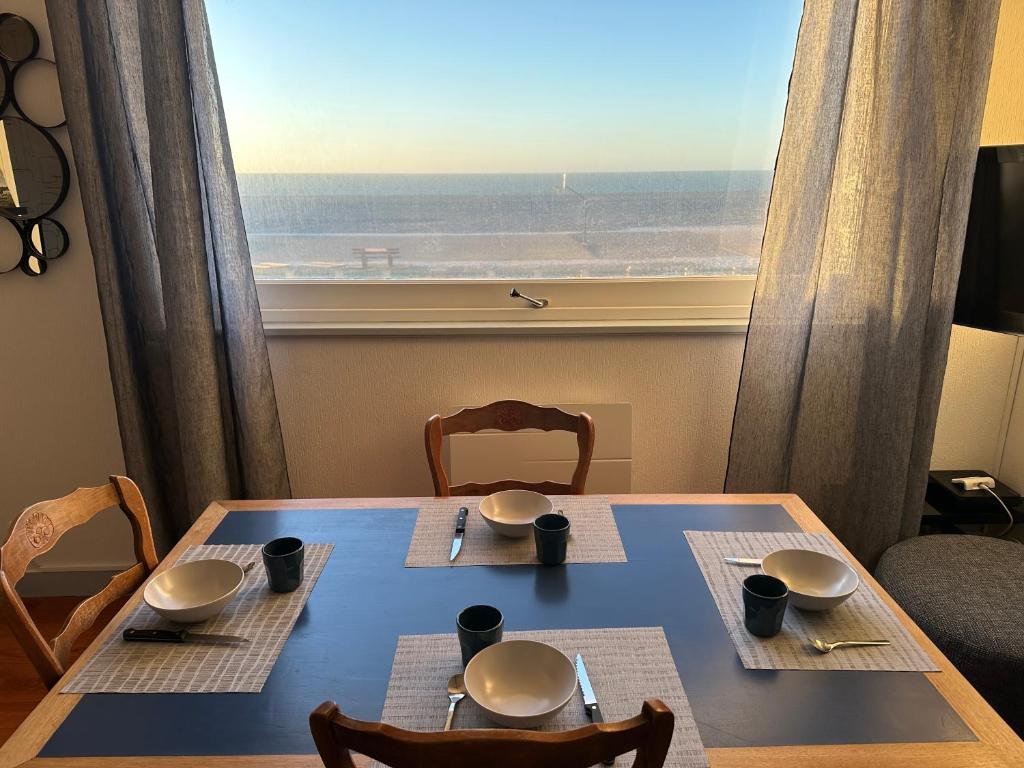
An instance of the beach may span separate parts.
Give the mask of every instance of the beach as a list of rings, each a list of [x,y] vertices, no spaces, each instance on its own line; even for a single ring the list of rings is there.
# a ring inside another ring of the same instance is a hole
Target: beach
[[[632,277],[659,277],[756,273],[762,233],[762,227],[697,227],[667,231],[613,232],[592,232],[583,243],[580,233],[504,234],[258,234],[249,236],[252,260],[257,278],[358,279],[514,279]],[[370,255],[364,268],[361,256],[353,249],[397,249],[390,267],[384,255]]]
[[[756,274],[771,178],[770,173],[717,171],[677,173],[577,174],[569,178],[546,174],[397,176],[381,175],[241,175],[239,181],[252,261],[258,278],[376,280],[618,278]],[[364,265],[363,248],[369,251]]]

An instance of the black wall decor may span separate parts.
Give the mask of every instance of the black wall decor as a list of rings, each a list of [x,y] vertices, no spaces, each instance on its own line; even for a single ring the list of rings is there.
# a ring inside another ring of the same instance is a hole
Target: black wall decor
[[[63,255],[69,246],[68,231],[51,216],[66,198],[69,184],[69,165],[61,146],[48,131],[65,124],[55,62],[37,57],[40,38],[31,23],[22,17],[11,13],[0,13],[0,216],[7,220],[7,225],[0,221],[0,274],[19,268],[27,275],[38,276],[45,272],[49,262]]]

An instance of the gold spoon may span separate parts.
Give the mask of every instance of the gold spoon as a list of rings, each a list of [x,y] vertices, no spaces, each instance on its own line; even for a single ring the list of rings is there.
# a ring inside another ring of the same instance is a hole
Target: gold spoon
[[[885,646],[890,645],[890,641],[884,640],[854,641],[840,641],[828,642],[821,639],[809,639],[814,648],[823,654],[827,654],[837,648],[846,647],[871,646]]]
[[[466,696],[466,691],[463,674],[459,673],[452,676],[448,682],[448,697],[450,702],[444,731],[449,731],[451,728],[456,706]]]

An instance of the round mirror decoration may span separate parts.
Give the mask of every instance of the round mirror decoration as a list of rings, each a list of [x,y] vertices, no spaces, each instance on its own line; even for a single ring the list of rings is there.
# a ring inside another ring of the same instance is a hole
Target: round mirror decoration
[[[11,221],[4,222],[0,220],[0,274],[12,271],[19,266],[25,255],[25,243],[21,229],[15,222]]]
[[[62,126],[66,122],[60,93],[58,76],[55,62],[45,59],[37,58],[28,60],[17,65],[10,76],[12,83],[10,90],[11,103],[18,114],[39,128],[50,129]]]
[[[47,262],[33,254],[27,254],[22,260],[20,266],[23,272],[28,275],[33,277],[42,275],[47,270]]]
[[[38,51],[39,45],[39,37],[33,25],[22,17],[12,13],[1,13],[0,18],[0,56],[10,62],[20,62],[34,57]]]
[[[6,109],[12,98],[12,89],[10,68],[4,59],[0,58],[0,115]]]
[[[60,223],[53,219],[43,218],[30,224],[26,232],[26,241],[31,253],[45,259],[50,260],[58,258],[66,252],[69,242],[67,231]]]
[[[21,118],[6,116],[0,119],[0,157],[9,158],[11,164],[4,163],[0,172],[5,176],[0,182],[0,215],[13,220],[26,221],[46,216],[57,208],[65,199],[69,184],[69,167],[62,149],[48,133]]]
[[[54,61],[37,57],[41,41],[37,31],[26,18],[12,13],[0,13],[0,220],[0,249],[0,274],[13,272],[17,268],[26,275],[39,276],[45,273],[50,263],[68,252],[69,232],[52,215],[66,199],[70,183],[70,169],[61,143],[48,131],[61,128],[66,123],[60,91],[57,67]]]

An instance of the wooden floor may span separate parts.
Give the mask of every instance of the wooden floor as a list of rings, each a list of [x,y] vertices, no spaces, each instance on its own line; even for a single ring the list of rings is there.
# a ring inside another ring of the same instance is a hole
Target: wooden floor
[[[0,620],[0,744],[6,741],[47,692],[7,625]],[[26,598],[25,604],[45,637],[50,638],[58,633],[66,617],[83,597],[49,597],[45,598]],[[119,601],[103,612],[93,627],[85,632],[73,648],[75,657],[89,644],[99,630],[112,618],[123,602]]]

